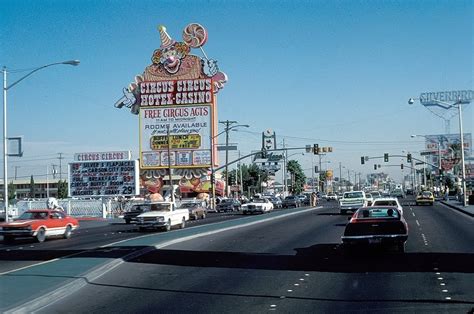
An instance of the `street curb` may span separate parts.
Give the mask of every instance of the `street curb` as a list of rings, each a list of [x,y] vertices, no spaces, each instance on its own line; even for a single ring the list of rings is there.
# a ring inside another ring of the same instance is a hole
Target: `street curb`
[[[474,214],[467,211],[459,207],[448,203],[444,201],[438,201],[441,203],[447,206],[471,217],[474,217]]]

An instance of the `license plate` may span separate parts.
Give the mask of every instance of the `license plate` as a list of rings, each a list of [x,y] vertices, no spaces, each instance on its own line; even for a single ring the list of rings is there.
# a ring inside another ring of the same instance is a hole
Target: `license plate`
[[[381,243],[381,239],[369,239],[369,244],[379,244]]]

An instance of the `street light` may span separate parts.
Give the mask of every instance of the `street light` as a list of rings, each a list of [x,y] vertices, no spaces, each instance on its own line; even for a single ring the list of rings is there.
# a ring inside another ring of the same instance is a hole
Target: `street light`
[[[441,144],[439,141],[435,141],[432,139],[424,135],[411,135],[411,138],[422,137],[432,142],[437,144],[438,154],[438,166],[439,184],[439,189],[441,189],[442,182],[441,181],[442,162],[441,151]]]
[[[229,131],[238,127],[246,127],[246,128],[250,127],[249,125],[237,124],[235,123],[239,123],[236,121],[231,121],[227,120],[225,121],[219,121],[219,123],[224,124],[225,128],[223,132],[222,132],[215,136],[217,136],[225,132],[226,134],[226,140],[225,149],[226,153],[225,180],[226,185],[225,186],[225,196],[228,196],[228,149],[229,135]],[[235,124],[236,124],[237,125],[232,125]]]
[[[420,103],[425,106],[437,106],[447,110],[457,107],[458,111],[459,120],[461,155],[462,178],[463,192],[463,206],[467,206],[466,197],[467,193],[466,188],[466,174],[465,167],[464,146],[462,116],[462,104],[467,104],[471,101],[463,99],[459,96],[458,96],[456,101],[451,104],[443,101],[437,100],[433,100],[433,103],[423,104],[420,98]],[[410,105],[414,103],[414,99],[410,98],[408,102]]]
[[[4,195],[5,219],[8,223],[8,188],[7,179],[8,181],[7,168],[8,164],[7,161],[8,153],[7,148],[7,144],[8,139],[7,134],[7,92],[8,90],[36,72],[48,67],[61,64],[68,65],[76,66],[80,64],[80,60],[67,60],[69,61],[58,62],[45,65],[34,69],[19,79],[7,86],[7,69],[5,65],[3,68],[3,127],[3,148],[4,170]]]

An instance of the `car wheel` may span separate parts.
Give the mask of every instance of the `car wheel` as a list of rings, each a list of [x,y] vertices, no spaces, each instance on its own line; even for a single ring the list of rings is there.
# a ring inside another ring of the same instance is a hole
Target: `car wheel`
[[[144,232],[145,230],[145,228],[143,227],[138,227],[139,232]]]
[[[184,229],[186,224],[185,219],[183,216],[182,221],[180,225],[180,228],[183,229]]]
[[[71,237],[72,231],[72,227],[69,225],[68,225],[65,230],[65,234],[64,232],[63,237],[65,239],[69,239]]]
[[[168,219],[167,225],[165,227],[165,231],[170,231],[171,229],[171,219]]]
[[[131,220],[129,219],[125,219],[125,223],[128,224],[132,223],[131,222]]]
[[[45,241],[46,237],[46,232],[44,228],[40,228],[37,233],[36,240],[37,242],[41,243]]]
[[[341,210],[340,213],[344,215],[346,214],[346,210]]]

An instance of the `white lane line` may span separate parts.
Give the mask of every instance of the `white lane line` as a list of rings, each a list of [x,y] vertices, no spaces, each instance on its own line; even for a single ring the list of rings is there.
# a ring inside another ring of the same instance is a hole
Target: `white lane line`
[[[419,227],[420,225],[420,224],[418,220],[416,220],[416,223]]]
[[[415,213],[412,212],[412,216],[415,217],[416,217]]]
[[[320,207],[311,208],[295,212],[288,213],[273,217],[267,218],[238,225],[223,228],[200,233],[193,235],[185,237],[179,238],[162,243],[154,246],[157,249],[164,248],[164,247],[179,243],[197,238],[215,234],[231,230],[238,229],[254,225],[287,217],[312,211],[323,208],[322,206],[318,206]],[[125,242],[142,238],[155,236],[158,234],[154,233],[133,238],[123,240],[99,247],[102,248],[112,246]],[[188,230],[199,228],[203,228],[217,224],[221,224],[224,222],[217,222],[215,223],[209,224],[191,227],[186,229]],[[177,230],[173,232],[180,232]]]
[[[53,262],[59,260],[59,258],[56,258],[54,259],[42,262],[27,266],[23,267],[8,271],[0,273],[0,276],[14,272],[19,271],[30,268],[30,267],[37,266]]]

